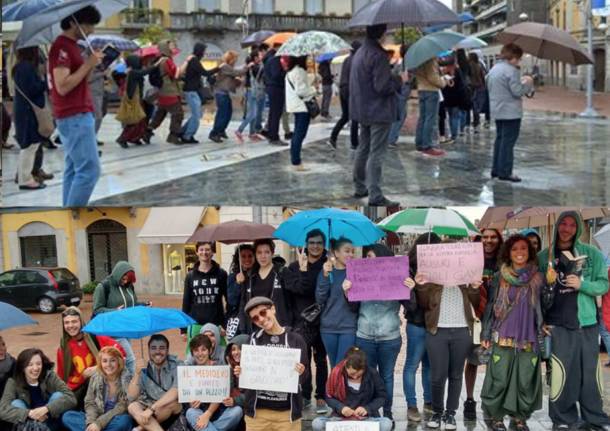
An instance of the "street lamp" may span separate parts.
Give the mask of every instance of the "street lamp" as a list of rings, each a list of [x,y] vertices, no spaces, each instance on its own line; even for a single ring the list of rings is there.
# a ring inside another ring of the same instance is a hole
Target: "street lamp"
[[[243,0],[242,7],[242,13],[240,17],[235,20],[235,25],[237,26],[241,26],[244,39],[247,36],[249,23],[248,22],[248,9],[249,1],[251,0]]]
[[[583,118],[598,118],[602,117],[595,109],[593,106],[593,85],[594,73],[593,64],[590,64],[586,66],[587,68],[587,80],[586,109],[578,115]],[[584,11],[586,15],[587,27],[587,39],[588,51],[593,59],[593,23],[592,0],[577,0],[582,10],[582,2],[587,1]]]
[[[529,18],[528,14],[524,12],[522,12],[518,17],[520,21],[524,22],[528,20]]]

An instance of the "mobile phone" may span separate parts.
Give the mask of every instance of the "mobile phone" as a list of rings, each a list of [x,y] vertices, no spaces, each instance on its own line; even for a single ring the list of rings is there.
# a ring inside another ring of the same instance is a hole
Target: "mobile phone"
[[[120,55],[120,51],[115,47],[111,44],[107,44],[102,50],[104,57],[102,61],[102,66],[104,70],[108,68]]]

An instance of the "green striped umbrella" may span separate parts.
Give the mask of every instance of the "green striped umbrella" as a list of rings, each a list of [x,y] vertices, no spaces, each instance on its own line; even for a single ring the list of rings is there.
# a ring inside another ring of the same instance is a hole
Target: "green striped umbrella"
[[[411,233],[420,234],[428,232],[433,232],[438,235],[457,236],[465,237],[479,234],[478,229],[465,217],[456,211],[451,209],[423,208],[413,208],[404,210],[393,214],[387,217],[377,224],[378,226],[385,230],[397,233]]]

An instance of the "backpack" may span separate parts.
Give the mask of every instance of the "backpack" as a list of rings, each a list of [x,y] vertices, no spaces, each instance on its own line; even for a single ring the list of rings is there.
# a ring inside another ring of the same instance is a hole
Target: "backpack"
[[[104,281],[100,284],[103,286],[104,292],[104,298],[106,298],[107,300],[110,290],[110,285]],[[97,313],[96,313],[93,311],[92,310],[91,320],[96,317]]]
[[[44,423],[37,421],[32,420],[28,418],[25,422],[19,422],[13,425],[12,431],[50,431],[50,428]]]
[[[155,87],[160,88],[163,86],[163,78],[161,70],[161,65],[164,63],[162,63],[152,69],[149,74],[148,77],[150,84]]]

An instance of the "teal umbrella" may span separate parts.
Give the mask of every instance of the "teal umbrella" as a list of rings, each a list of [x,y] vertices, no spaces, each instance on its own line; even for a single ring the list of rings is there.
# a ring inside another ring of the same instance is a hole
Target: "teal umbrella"
[[[451,31],[443,31],[424,36],[412,45],[408,50],[406,54],[406,67],[411,70],[419,67],[431,59],[436,57],[440,52],[448,50],[452,48],[468,36]]]

